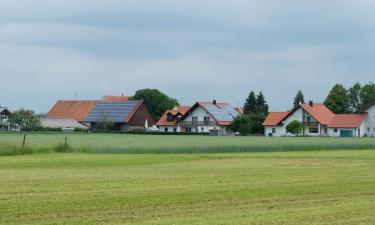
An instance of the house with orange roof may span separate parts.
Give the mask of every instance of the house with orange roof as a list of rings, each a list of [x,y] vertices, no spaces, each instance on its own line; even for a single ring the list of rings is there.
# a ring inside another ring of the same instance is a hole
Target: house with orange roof
[[[342,114],[338,115],[329,110],[324,104],[310,101],[308,104],[301,104],[294,109],[287,112],[270,112],[263,124],[265,128],[265,136],[272,137],[279,137],[288,135],[285,127],[291,122],[295,120],[299,121],[304,124],[303,133],[304,136],[319,136],[342,137],[354,137],[375,136],[375,104],[370,107],[360,114]]]
[[[171,110],[167,110],[159,120],[156,124],[161,131],[166,133],[170,132],[174,132],[174,133],[178,132],[182,132],[181,126],[179,124],[180,120],[188,111],[191,107],[189,106],[176,106]]]

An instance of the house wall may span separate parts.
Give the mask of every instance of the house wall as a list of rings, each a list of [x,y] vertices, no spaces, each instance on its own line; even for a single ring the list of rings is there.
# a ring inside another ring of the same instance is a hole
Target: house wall
[[[174,132],[174,129],[176,129],[176,132],[183,132],[180,128],[179,130],[177,125],[175,126],[159,126],[160,131],[162,132]],[[167,131],[166,130],[167,128]]]
[[[351,130],[353,133],[353,137],[360,137],[364,137],[365,134],[364,123],[358,128],[337,128],[337,132],[334,132],[335,128],[328,128],[328,136],[333,137],[340,137],[341,130]],[[358,135],[359,133],[359,136]]]
[[[265,126],[265,135],[266,137],[270,137],[270,134],[272,134],[272,137],[280,137],[285,135],[287,133],[283,132],[285,131],[285,128],[282,126]],[[273,128],[275,128],[275,133],[271,132],[273,131]]]
[[[374,105],[366,111],[368,114],[367,118],[365,120],[364,127],[366,136],[371,137],[375,137],[375,105]]]

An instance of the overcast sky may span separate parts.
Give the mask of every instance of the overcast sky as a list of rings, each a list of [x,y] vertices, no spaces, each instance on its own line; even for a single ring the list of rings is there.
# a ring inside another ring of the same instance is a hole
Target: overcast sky
[[[330,88],[338,82],[348,86],[358,81],[365,82],[375,81],[375,0],[236,0],[228,1],[206,0],[132,0],[0,0],[0,104],[15,109],[22,107],[32,109],[38,112],[47,112],[57,99],[75,99],[75,94],[80,99],[98,99],[104,94],[117,95],[123,93],[131,96],[135,90],[143,88],[157,88],[176,98],[183,104],[191,104],[198,100],[210,100],[227,101],[235,105],[243,103],[250,90],[263,91],[272,110],[287,110],[299,88],[303,89],[306,98],[322,102]]]

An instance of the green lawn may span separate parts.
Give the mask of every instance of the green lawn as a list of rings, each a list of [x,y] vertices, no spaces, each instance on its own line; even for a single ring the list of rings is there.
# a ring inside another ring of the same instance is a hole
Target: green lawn
[[[99,153],[218,153],[223,152],[227,153],[236,152],[273,151],[308,150],[354,149],[375,149],[375,138],[276,138],[254,137],[219,137],[197,136],[164,136],[142,135],[108,134],[75,134],[71,135],[55,134],[28,134],[26,140],[26,147],[35,148],[49,148],[63,144],[66,136],[68,136],[68,144],[75,150],[82,150]],[[21,146],[23,137],[22,134],[12,134],[0,133],[0,156],[2,145],[9,149],[9,146]]]
[[[314,224],[341,225],[375,224],[375,150],[346,150],[344,151],[327,151],[215,154],[156,154],[152,155],[100,154],[42,154],[0,157],[0,224],[12,225],[23,224],[157,224],[163,225],[174,224],[238,225],[263,224],[310,225]]]

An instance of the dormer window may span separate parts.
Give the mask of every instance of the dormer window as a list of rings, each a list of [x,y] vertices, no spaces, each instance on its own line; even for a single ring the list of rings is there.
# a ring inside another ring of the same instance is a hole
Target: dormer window
[[[171,114],[170,113],[167,117],[167,119],[170,123],[171,122],[175,120],[175,116],[174,116]]]

